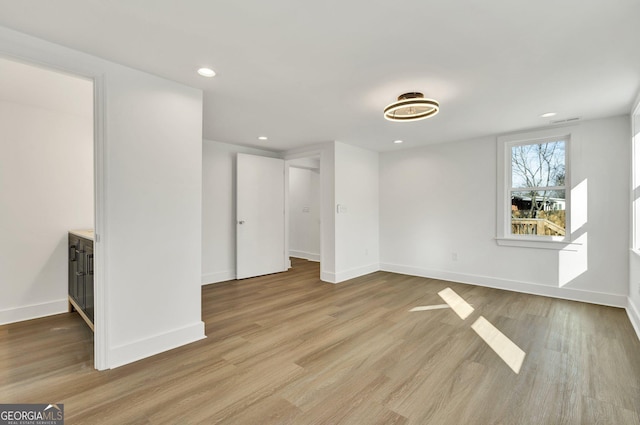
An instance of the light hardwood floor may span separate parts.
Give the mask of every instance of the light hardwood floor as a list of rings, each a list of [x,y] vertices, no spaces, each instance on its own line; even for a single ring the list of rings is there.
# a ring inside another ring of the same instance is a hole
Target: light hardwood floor
[[[623,310],[428,279],[379,272],[336,285],[319,282],[318,264],[294,259],[294,268],[287,273],[203,286],[203,319],[206,324],[207,339],[114,370],[99,372],[93,370],[91,332],[77,314],[66,314],[0,327],[0,403],[65,403],[66,424],[439,424],[536,424],[640,424],[640,344]],[[484,317],[527,354],[517,375],[470,327],[480,317]],[[444,304],[437,292],[450,287],[475,309],[464,321],[449,308],[411,312],[411,308]]]

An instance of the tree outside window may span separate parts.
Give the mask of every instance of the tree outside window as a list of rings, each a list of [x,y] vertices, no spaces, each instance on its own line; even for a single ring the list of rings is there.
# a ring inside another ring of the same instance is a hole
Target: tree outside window
[[[512,145],[511,150],[511,233],[515,235],[565,236],[566,231],[566,188],[565,184],[566,166],[566,140],[553,140],[543,142]]]

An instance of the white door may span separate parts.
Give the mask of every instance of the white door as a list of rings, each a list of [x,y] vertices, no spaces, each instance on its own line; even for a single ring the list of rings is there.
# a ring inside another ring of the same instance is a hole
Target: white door
[[[240,279],[285,271],[287,269],[285,250],[285,222],[284,217],[285,197],[284,161],[280,159],[257,156],[239,153],[237,157],[237,186],[236,243],[237,247],[236,260],[236,276]]]

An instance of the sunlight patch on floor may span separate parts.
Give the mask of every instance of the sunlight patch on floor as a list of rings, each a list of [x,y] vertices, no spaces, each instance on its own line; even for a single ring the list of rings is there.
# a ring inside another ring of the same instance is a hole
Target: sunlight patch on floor
[[[484,317],[482,315],[470,326],[500,358],[518,375],[526,356],[526,353]],[[474,312],[474,308],[449,287],[437,293],[447,304],[423,306],[418,306],[411,309],[410,312],[424,311],[451,308],[463,321]]]
[[[463,299],[454,291],[450,288],[446,288],[438,293],[443,300],[448,304],[461,319],[465,320],[475,309]]]
[[[471,327],[498,355],[517,375],[527,354],[521,349],[499,330],[481,315]]]
[[[412,312],[423,311],[442,309],[450,308],[448,304],[438,304],[440,305],[421,306],[415,307],[408,311]]]

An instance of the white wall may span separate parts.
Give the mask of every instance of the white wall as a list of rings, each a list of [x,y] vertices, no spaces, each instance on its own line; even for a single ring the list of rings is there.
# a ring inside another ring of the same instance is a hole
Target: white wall
[[[336,190],[335,157],[336,153],[335,142],[329,142],[322,145],[320,150],[321,204],[321,210],[320,214],[321,226],[320,244],[321,248],[320,271],[320,277],[322,281],[333,283],[337,282],[336,277],[336,207],[335,198]]]
[[[586,206],[587,223],[579,229],[584,245],[576,252],[560,252],[553,250],[498,246],[496,242],[496,179],[497,161],[495,136],[381,154],[380,197],[381,213],[381,269],[386,270],[540,294],[625,307],[628,289],[629,214],[628,209],[629,171],[629,117],[615,117],[606,119],[583,122],[572,128],[572,187],[583,189],[587,196],[579,202]]]
[[[289,160],[308,157],[320,157],[320,214],[321,228],[320,277],[323,281],[336,283],[379,270],[379,191],[378,180],[379,170],[378,153],[339,142],[327,142],[322,144],[291,150],[284,153],[284,159]],[[337,212],[337,204],[343,205],[342,213]]]
[[[67,230],[93,228],[93,87],[92,82],[22,64],[3,62],[3,84],[10,85],[14,101],[4,101],[5,90],[0,90],[0,208],[0,317],[0,324],[8,323],[66,312],[68,308]],[[79,106],[81,113],[74,113],[60,104],[66,101],[62,92],[57,99],[48,99],[47,90],[31,91],[43,81],[53,85],[63,85],[75,93],[73,101]],[[10,78],[6,66],[20,73]]]
[[[289,250],[290,256],[316,261],[320,261],[320,176],[319,169],[310,169],[289,167]]]
[[[639,339],[640,337],[640,253],[632,251],[630,254],[630,274],[629,297],[627,310],[629,317],[633,324]]]
[[[334,281],[338,282],[379,270],[379,153],[341,143],[335,142],[335,201],[334,205],[335,223],[335,270]]]
[[[107,225],[105,230],[108,282],[108,303],[113,363],[118,365],[204,336],[204,325],[201,320],[200,272],[201,268],[202,132],[202,92],[130,69],[119,69],[110,74],[108,82],[108,140],[106,146],[106,209]]]
[[[97,93],[96,230],[100,240],[96,244],[96,322],[95,344],[96,366],[101,369],[118,366],[191,342],[204,337],[204,325],[201,319],[201,287],[202,113],[202,92],[176,83],[0,27],[0,54],[59,68],[77,74],[96,79]]]
[[[631,222],[632,231],[635,232],[635,243],[631,243],[631,249],[629,254],[630,268],[629,295],[627,310],[630,319],[634,326],[639,338],[640,338],[640,94],[636,100],[631,112],[632,121],[633,147],[633,155],[630,155],[633,171],[630,179],[631,183],[629,194],[632,207],[632,212],[635,216]]]
[[[279,157],[275,152],[244,147],[236,145],[204,140],[203,143],[202,170],[203,179],[202,194],[202,264],[201,285],[235,279],[236,275],[236,262],[235,258],[236,248],[236,157],[238,152],[273,157]]]

